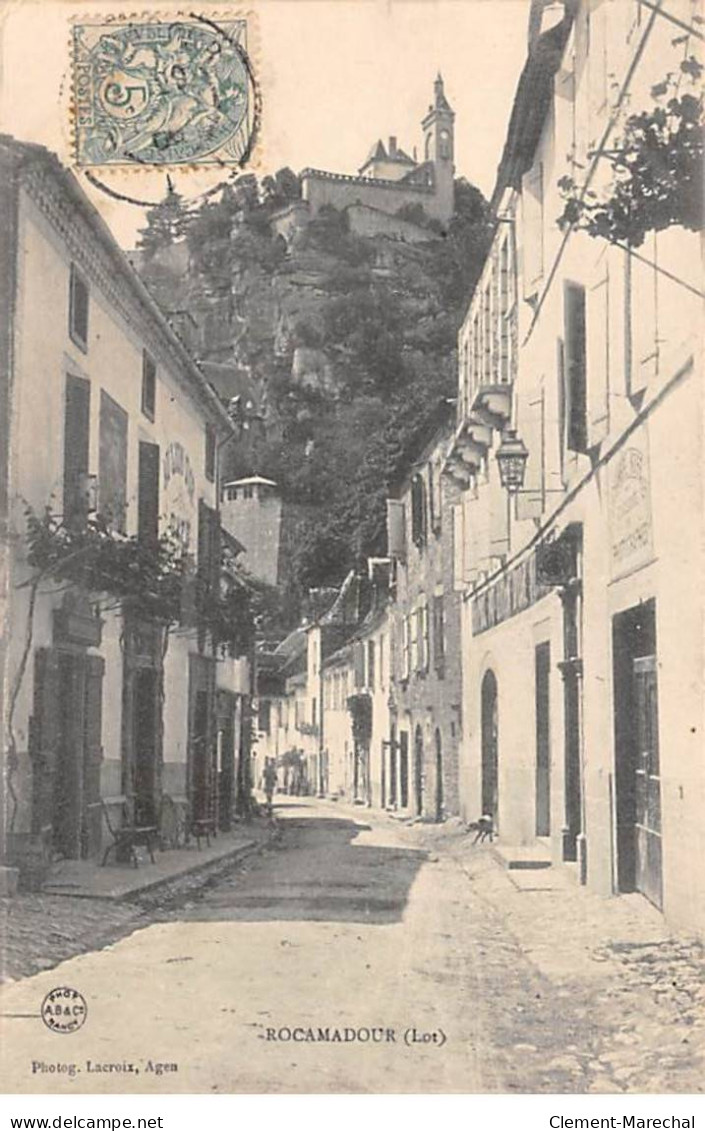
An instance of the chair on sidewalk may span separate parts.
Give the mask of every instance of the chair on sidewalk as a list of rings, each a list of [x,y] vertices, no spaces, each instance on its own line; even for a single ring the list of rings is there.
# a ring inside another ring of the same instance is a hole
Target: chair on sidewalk
[[[189,799],[185,796],[174,796],[164,793],[161,800],[159,823],[159,841],[162,848],[178,848],[186,846],[192,838],[196,840],[199,851],[203,838],[210,847],[211,838],[217,835],[215,818],[211,816],[196,817],[189,815]]]
[[[158,826],[136,825],[130,819],[126,797],[122,795],[116,798],[105,798],[101,800],[101,808],[107,830],[112,838],[112,843],[108,845],[103,855],[101,866],[105,866],[110,852],[114,850],[117,861],[122,857],[130,860],[136,869],[139,865],[139,858],[136,850],[138,846],[146,846],[152,863],[156,863],[153,848],[154,841],[158,838]],[[120,806],[123,823],[118,826],[114,824],[110,811],[110,802]]]

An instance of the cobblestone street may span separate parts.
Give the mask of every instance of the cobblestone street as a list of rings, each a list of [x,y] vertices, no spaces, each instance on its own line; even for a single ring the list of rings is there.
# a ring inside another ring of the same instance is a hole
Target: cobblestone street
[[[62,962],[58,968],[4,987],[2,1011],[25,1039],[6,1043],[3,1071],[13,1089],[59,1090],[383,1092],[391,1070],[401,1091],[702,1093],[705,1076],[705,964],[700,946],[669,937],[659,914],[640,897],[601,900],[550,869],[533,887],[516,884],[484,845],[474,846],[458,822],[439,827],[399,822],[367,811],[288,799],[280,804],[281,837],[226,872],[182,884],[140,906],[58,898],[20,897],[11,909],[7,962],[15,976]],[[70,1058],[78,1073],[73,1079],[33,1070],[22,1046],[47,1065],[70,1052],[32,1018],[43,995],[56,984],[77,987],[89,1000],[90,1020],[71,1040]],[[144,1066],[129,1078],[82,1075],[84,1065],[95,1058]],[[179,1065],[176,1072],[159,1078],[143,1067],[153,1058]],[[365,1031],[377,1027],[395,1034],[387,1043],[366,1043]]]

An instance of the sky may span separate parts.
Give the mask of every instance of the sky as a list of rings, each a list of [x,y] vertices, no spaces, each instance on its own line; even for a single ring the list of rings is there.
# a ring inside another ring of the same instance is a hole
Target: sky
[[[262,130],[251,168],[261,174],[289,164],[296,172],[306,165],[337,172],[356,172],[376,138],[394,135],[408,152],[421,145],[420,121],[429,105],[436,73],[442,71],[447,96],[456,113],[456,175],[467,177],[488,196],[492,191],[514,93],[526,52],[529,0],[257,0],[248,7],[248,48],[263,95]],[[0,80],[0,130],[48,146],[72,167],[70,116],[70,20],[135,11],[137,6],[106,0],[93,4],[55,0],[5,2],[0,19],[2,39],[2,70]],[[124,248],[134,246],[137,231],[144,223],[144,210],[112,199],[90,185],[82,171],[75,170],[88,194]],[[145,200],[159,200],[166,188],[164,173],[141,170],[100,174],[104,182],[116,191]],[[213,175],[188,170],[173,177],[177,191],[193,200],[213,183]],[[210,2],[203,10],[217,19],[233,12],[235,6]],[[169,11],[169,1],[156,4],[140,0],[139,11]]]

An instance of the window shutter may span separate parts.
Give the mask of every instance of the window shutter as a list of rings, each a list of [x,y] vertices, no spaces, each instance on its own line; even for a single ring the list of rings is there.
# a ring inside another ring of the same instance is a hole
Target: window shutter
[[[84,476],[88,473],[89,461],[90,414],[90,383],[86,380],[68,375],[66,379],[64,432],[64,495],[63,502],[64,518],[68,520],[85,518],[87,511],[87,500],[83,494]]]
[[[586,328],[585,289],[581,285],[569,283],[565,285],[564,298],[565,338],[565,360],[567,403],[567,449],[578,452],[585,452],[587,448],[586,380]]]
[[[425,599],[419,610],[420,630],[420,670],[427,671],[430,665],[430,636],[429,613],[427,601]]]
[[[426,491],[424,479],[419,473],[413,477],[411,488],[412,528],[412,540],[418,547],[424,543],[426,535]]]
[[[211,482],[215,481],[216,469],[216,433],[214,427],[210,425],[206,425],[205,434],[205,476]]]
[[[444,609],[444,599],[443,595],[435,595],[433,601],[433,643],[434,663],[437,669],[442,667],[445,654],[445,632]]]
[[[403,561],[405,560],[405,512],[404,503],[398,500],[387,499],[387,529],[388,553],[390,557]]]
[[[523,233],[523,278],[524,298],[537,294],[544,272],[543,225],[543,165],[539,163],[524,175],[522,183]]]
[[[158,445],[140,441],[139,446],[138,514],[138,536],[141,541],[150,544],[156,544],[158,537],[159,513],[159,473],[160,451]]]
[[[402,620],[402,651],[403,655],[402,668],[402,679],[409,679],[411,667],[411,649],[410,626],[410,619],[408,615],[405,615]]]
[[[88,285],[76,266],[72,263],[70,277],[69,314],[69,334],[72,340],[86,352],[88,341],[89,297]]]
[[[587,322],[587,388],[589,419],[588,424],[588,441],[590,446],[595,445],[605,438],[609,431],[609,393],[610,381],[609,366],[610,362],[609,349],[610,338],[609,299],[609,276],[605,264],[603,277],[590,289],[588,299]]]
[[[353,646],[353,654],[354,676],[355,687],[359,689],[363,688],[365,683],[365,665],[364,644],[361,642],[356,642]]]
[[[632,258],[628,272],[629,306],[629,318],[631,329],[632,358],[630,392],[635,393],[643,390],[657,373],[659,352],[657,330],[657,269]],[[646,238],[641,253],[645,259],[656,262],[656,234],[651,232]]]
[[[412,611],[409,617],[409,673],[418,670],[419,664],[418,658],[419,648],[419,630],[418,607]]]
[[[367,684],[370,689],[374,689],[375,679],[375,645],[374,641],[368,641],[368,667]]]
[[[545,442],[545,409],[543,385],[532,389],[527,389],[518,400],[517,411],[518,431],[528,450],[529,456],[526,464],[523,491],[516,498],[518,520],[540,518],[543,510],[544,492]]]
[[[508,552],[508,507],[507,492],[501,483],[498,467],[494,467],[488,485],[489,507],[489,555],[490,559],[503,556]]]
[[[453,570],[454,588],[458,591],[463,590],[465,585],[464,566],[465,549],[464,524],[464,508],[462,502],[452,505],[453,527]]]

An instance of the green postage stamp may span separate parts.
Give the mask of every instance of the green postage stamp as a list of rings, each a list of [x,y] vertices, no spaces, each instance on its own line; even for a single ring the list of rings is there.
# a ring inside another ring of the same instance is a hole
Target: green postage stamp
[[[257,87],[247,48],[247,22],[244,18],[220,23],[196,14],[172,20],[90,21],[75,23],[72,32],[73,101],[75,158],[79,166],[171,166],[245,163],[252,149],[258,122]]]

